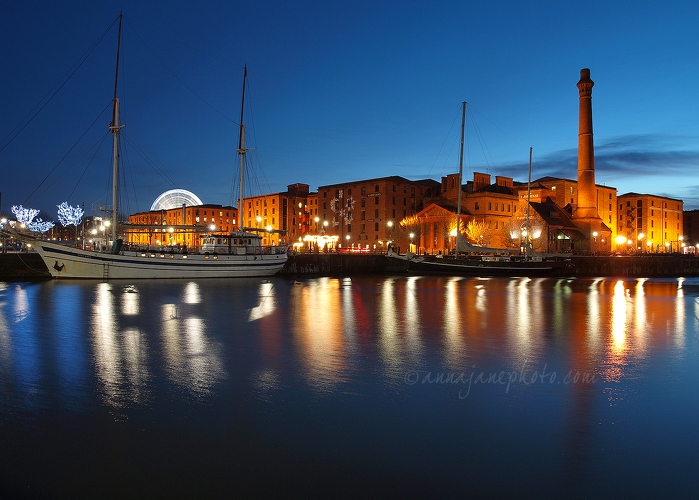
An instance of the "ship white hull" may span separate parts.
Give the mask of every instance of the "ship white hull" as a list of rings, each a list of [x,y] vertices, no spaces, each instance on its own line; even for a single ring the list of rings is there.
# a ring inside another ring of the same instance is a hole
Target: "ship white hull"
[[[87,251],[44,241],[34,243],[35,248],[42,258],[53,278],[108,279],[226,278],[270,276],[281,270],[287,259],[286,253],[270,254],[220,255],[216,257],[199,254],[187,254],[186,258],[181,253],[147,253],[127,252],[117,255]]]

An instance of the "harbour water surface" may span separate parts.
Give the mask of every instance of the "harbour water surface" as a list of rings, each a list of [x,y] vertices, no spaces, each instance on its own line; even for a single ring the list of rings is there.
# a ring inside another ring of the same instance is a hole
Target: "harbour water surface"
[[[699,459],[699,279],[489,279],[379,276],[345,278],[170,281],[0,283],[0,497],[87,498],[307,495],[479,496],[640,497],[694,496]]]

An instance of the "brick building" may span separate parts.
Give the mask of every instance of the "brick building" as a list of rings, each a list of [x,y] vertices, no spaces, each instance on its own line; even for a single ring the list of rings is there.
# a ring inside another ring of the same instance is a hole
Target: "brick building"
[[[628,251],[639,252],[679,252],[684,244],[683,219],[683,204],[682,200],[647,194],[632,193],[617,196],[618,206],[618,223],[617,250],[623,251],[625,246]]]
[[[318,187],[317,207],[318,211],[318,224],[324,228],[326,233],[338,237],[338,247],[367,251],[386,251],[389,242],[405,250],[410,244],[410,234],[405,227],[400,226],[400,221],[414,215],[423,208],[423,201],[434,197],[439,193],[440,184],[432,180],[411,181],[399,176],[386,177]]]
[[[144,247],[178,246],[196,250],[200,245],[200,238],[203,234],[214,232],[225,234],[237,229],[237,209],[233,207],[210,204],[188,206],[137,213],[129,216],[129,222],[125,227],[126,243]]]
[[[307,233],[311,230],[314,207],[317,212],[317,197],[314,193],[310,193],[308,184],[297,183],[288,185],[287,191],[256,196],[246,197],[244,201],[244,227],[258,229],[269,229],[260,233],[263,237],[263,245],[278,245],[282,243],[296,243]]]

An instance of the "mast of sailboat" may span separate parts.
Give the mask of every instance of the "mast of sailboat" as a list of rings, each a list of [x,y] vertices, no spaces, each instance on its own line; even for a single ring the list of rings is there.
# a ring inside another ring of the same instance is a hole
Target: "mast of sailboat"
[[[119,101],[117,97],[118,77],[120,50],[121,35],[122,29],[123,15],[120,11],[119,21],[117,51],[116,56],[115,83],[114,88],[113,105],[112,122],[109,128],[113,135],[113,162],[112,203],[112,241],[116,242],[117,237],[118,209],[118,180],[119,176],[118,159],[119,134],[121,127],[119,124]]]
[[[457,249],[460,234],[461,218],[462,183],[463,160],[464,152],[465,121],[467,103],[465,100],[462,104],[461,138],[460,143],[459,170],[458,181],[457,210],[456,233],[455,244]]]
[[[239,142],[237,152],[240,158],[240,193],[238,207],[239,230],[243,232],[244,220],[244,169],[246,149],[245,150],[244,143],[245,127],[243,122],[244,112],[245,89],[246,85],[247,71],[246,64],[244,67],[244,74],[242,90],[240,119]]]
[[[525,256],[529,257],[530,255],[531,227],[530,222],[530,209],[531,187],[532,158],[532,152],[534,148],[530,147],[529,154],[529,167],[528,172],[527,195],[526,218],[526,223]]]

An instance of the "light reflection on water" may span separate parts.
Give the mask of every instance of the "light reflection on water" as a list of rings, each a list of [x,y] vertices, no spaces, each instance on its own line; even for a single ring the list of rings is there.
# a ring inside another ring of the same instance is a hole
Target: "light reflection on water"
[[[408,277],[357,277],[290,281],[281,279],[224,281],[0,283],[0,425],[14,430],[25,414],[48,415],[44,425],[67,412],[80,415],[107,414],[120,425],[143,415],[138,432],[156,436],[175,419],[187,419],[187,429],[235,441],[256,438],[250,452],[262,461],[270,460],[263,450],[279,447],[291,455],[331,457],[329,463],[349,461],[361,470],[358,450],[372,450],[365,467],[392,467],[393,474],[432,478],[446,488],[488,494],[478,483],[495,463],[512,469],[512,481],[534,485],[541,481],[569,488],[573,479],[591,492],[615,460],[629,459],[647,472],[653,452],[638,445],[661,426],[681,454],[698,441],[697,431],[678,415],[697,402],[699,322],[699,280],[597,279],[583,280],[531,278],[495,279]],[[520,377],[505,385],[494,380],[466,386],[464,377],[497,374]],[[516,458],[538,455],[551,476],[531,465],[514,470]],[[405,460],[412,453],[435,462],[422,469]],[[512,493],[506,480],[495,491]],[[461,477],[455,473],[460,464],[468,471]],[[671,428],[663,415],[675,416]],[[530,378],[547,372],[548,380]]]
[[[549,338],[571,344],[589,361],[596,360],[599,373],[609,380],[621,380],[630,358],[637,365],[649,357],[651,347],[664,337],[677,357],[685,354],[688,325],[695,340],[699,314],[696,294],[685,296],[684,279],[673,281],[595,279],[588,281],[534,279],[386,278],[375,281],[325,278],[292,283],[266,280],[256,283],[250,293],[253,301],[242,308],[226,303],[225,295],[213,296],[198,282],[177,283],[182,293],[159,297],[157,285],[149,284],[148,297],[143,297],[140,284],[98,283],[2,285],[0,343],[4,372],[31,381],[38,375],[44,332],[57,331],[67,322],[90,339],[91,358],[106,401],[118,405],[144,401],[152,369],[150,357],[161,358],[169,379],[195,393],[206,394],[215,383],[227,377],[220,344],[211,328],[220,323],[212,313],[224,311],[237,318],[231,325],[235,331],[256,330],[246,323],[270,323],[272,317],[283,317],[283,323],[275,322],[273,336],[285,335],[278,329],[288,326],[296,359],[303,368],[307,385],[330,391],[347,378],[369,335],[376,343],[376,352],[387,374],[425,363],[425,354],[438,353],[446,367],[460,368],[495,351],[513,367],[540,362]],[[49,293],[38,297],[55,305],[48,312],[28,297],[43,286]],[[692,321],[687,324],[688,304]],[[60,298],[70,296],[70,305]],[[82,316],[88,319],[81,328]],[[68,353],[63,362],[71,362]]]

